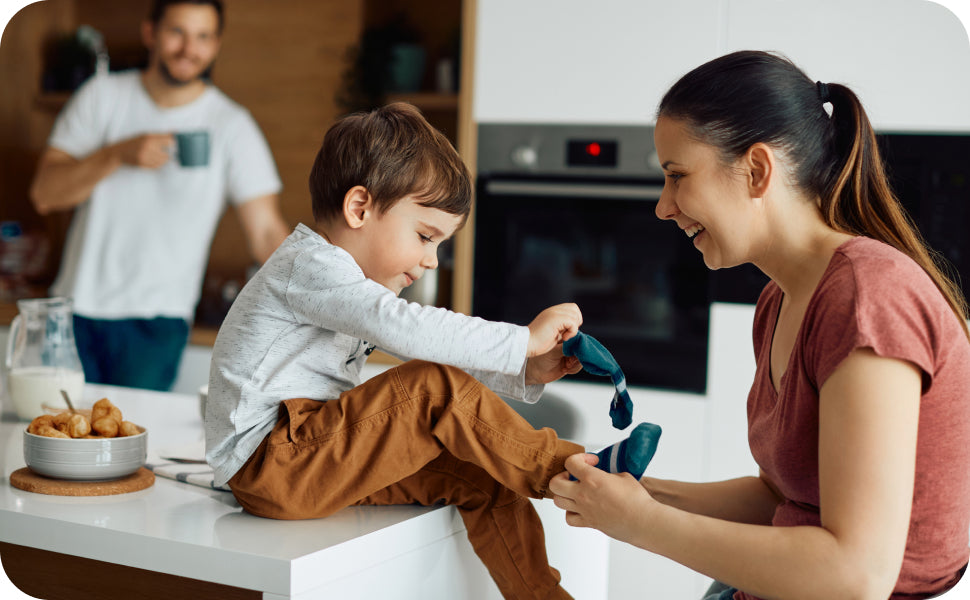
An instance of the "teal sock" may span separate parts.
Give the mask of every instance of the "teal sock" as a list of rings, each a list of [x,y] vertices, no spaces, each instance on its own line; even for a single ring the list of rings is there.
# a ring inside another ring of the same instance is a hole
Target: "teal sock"
[[[623,440],[596,453],[600,459],[596,467],[611,473],[629,473],[639,480],[656,452],[660,436],[662,432],[660,426],[646,422],[638,425],[627,439]]]

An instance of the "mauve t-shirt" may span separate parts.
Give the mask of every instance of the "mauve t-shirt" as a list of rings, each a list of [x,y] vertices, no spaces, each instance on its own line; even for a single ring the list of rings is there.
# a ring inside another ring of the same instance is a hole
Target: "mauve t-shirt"
[[[860,236],[838,247],[810,301],[777,394],[770,378],[770,346],[783,294],[772,281],[763,291],[756,307],[753,338],[757,369],[748,400],[749,445],[757,463],[786,499],[774,513],[773,526],[821,526],[818,463],[819,389],[843,360],[856,348],[871,348],[880,356],[902,359],[917,365],[923,373],[917,444],[915,484],[910,526],[903,563],[892,599],[924,598],[951,586],[970,555],[970,377],[970,344],[957,318],[928,275],[910,258],[887,244]],[[740,592],[734,598],[749,600],[755,597]]]

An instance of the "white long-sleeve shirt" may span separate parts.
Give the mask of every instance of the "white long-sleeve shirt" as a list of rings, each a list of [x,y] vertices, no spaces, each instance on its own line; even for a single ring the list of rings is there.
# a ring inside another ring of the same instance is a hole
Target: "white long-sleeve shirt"
[[[531,403],[537,401],[543,385],[526,386],[524,379],[529,333],[528,327],[488,321],[439,308],[410,303],[375,281],[367,279],[351,255],[301,223],[241,291],[221,327],[213,349],[205,423],[207,459],[215,471],[215,485],[225,484],[245,463],[276,423],[280,401],[297,397],[330,400],[360,384],[360,371],[373,347],[402,358],[422,359],[466,369],[498,394]]]

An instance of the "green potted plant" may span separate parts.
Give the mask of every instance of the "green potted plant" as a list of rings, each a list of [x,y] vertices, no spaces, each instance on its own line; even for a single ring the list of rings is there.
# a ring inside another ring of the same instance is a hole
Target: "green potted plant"
[[[347,64],[343,76],[344,83],[335,98],[339,106],[348,112],[371,109],[384,104],[388,92],[413,92],[418,90],[424,73],[425,49],[420,45],[418,33],[402,13],[382,24],[366,28],[362,34],[359,43],[349,49],[346,55]]]

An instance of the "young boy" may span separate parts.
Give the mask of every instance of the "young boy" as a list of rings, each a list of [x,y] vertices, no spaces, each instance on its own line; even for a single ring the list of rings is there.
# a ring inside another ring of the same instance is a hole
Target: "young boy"
[[[561,342],[575,335],[583,319],[577,305],[563,304],[543,310],[528,327],[487,321],[400,299],[398,293],[437,265],[436,250],[463,225],[471,209],[471,187],[467,171],[451,144],[410,105],[397,103],[368,113],[347,116],[328,130],[309,177],[315,230],[300,224],[239,294],[220,330],[213,351],[206,416],[207,460],[215,470],[217,486],[227,482],[239,503],[251,514],[280,519],[322,518],[350,505],[453,503],[460,510],[472,544],[505,598],[568,598],[546,556],[541,522],[527,497],[545,498],[550,477],[563,471],[564,460],[584,448],[558,438],[552,429],[535,430],[495,393],[535,403],[545,384],[582,368],[577,359],[562,355]],[[376,346],[395,356],[417,358],[360,384],[360,369]]]

